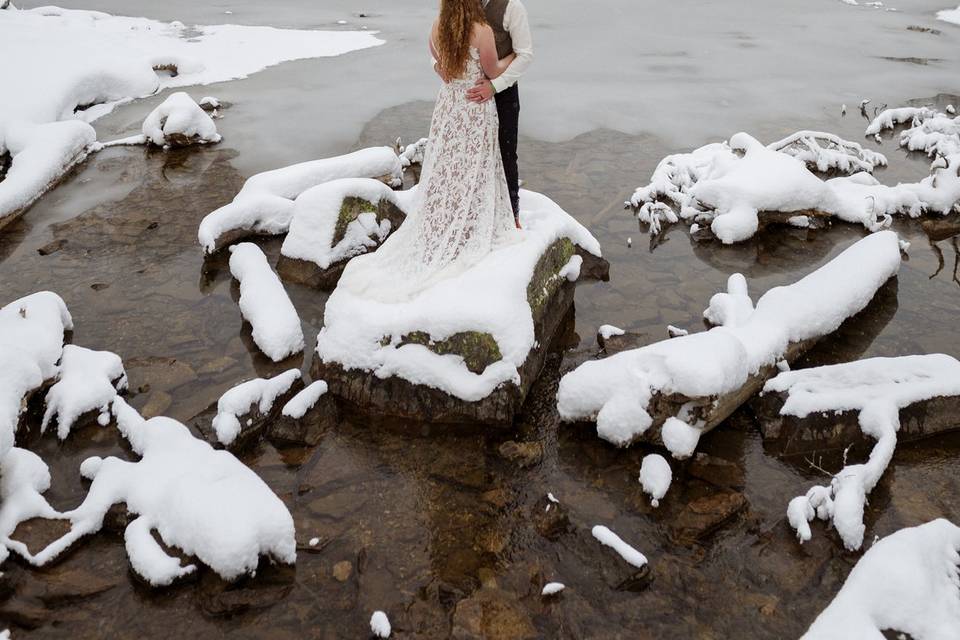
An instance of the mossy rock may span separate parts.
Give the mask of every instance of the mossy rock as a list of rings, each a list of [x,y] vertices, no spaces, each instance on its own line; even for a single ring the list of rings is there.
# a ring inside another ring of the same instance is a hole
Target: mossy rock
[[[343,199],[334,232],[333,245],[337,244],[344,238],[348,225],[355,220],[363,213],[374,213],[378,223],[385,219],[389,219],[391,223],[391,232],[396,230],[402,223],[406,216],[399,208],[387,199],[382,199],[376,204],[362,198],[354,196],[348,196]]]
[[[501,360],[502,356],[497,343],[490,333],[470,331],[456,333],[446,339],[435,341],[425,332],[415,331],[401,338],[400,346],[407,344],[421,344],[439,355],[455,354],[463,357],[467,369],[476,374],[481,374],[488,366]]]
[[[544,253],[539,260],[534,270],[533,276],[527,288],[527,298],[535,321],[542,316],[546,304],[563,284],[564,278],[559,276],[559,272],[569,261],[576,251],[573,242],[567,238],[561,238],[552,244]]]

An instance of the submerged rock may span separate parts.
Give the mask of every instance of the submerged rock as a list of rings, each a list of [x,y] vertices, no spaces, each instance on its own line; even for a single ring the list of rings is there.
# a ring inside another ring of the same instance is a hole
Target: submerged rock
[[[453,625],[451,637],[457,640],[520,640],[536,638],[538,634],[528,613],[518,602],[516,594],[490,587],[484,587],[465,599],[458,601],[453,614]]]

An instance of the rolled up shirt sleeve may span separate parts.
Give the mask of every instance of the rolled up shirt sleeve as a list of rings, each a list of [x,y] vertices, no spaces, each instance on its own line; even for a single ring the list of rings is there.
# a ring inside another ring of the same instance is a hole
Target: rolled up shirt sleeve
[[[516,58],[499,77],[491,81],[496,92],[500,92],[514,85],[525,73],[532,62],[534,57],[533,41],[526,9],[520,0],[510,0],[504,18],[504,28],[510,33]]]

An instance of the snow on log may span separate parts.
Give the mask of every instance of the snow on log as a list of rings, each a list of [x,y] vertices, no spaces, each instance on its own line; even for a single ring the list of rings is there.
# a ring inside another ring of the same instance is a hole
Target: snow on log
[[[301,163],[257,174],[248,179],[232,202],[209,214],[201,221],[198,232],[198,240],[206,253],[210,254],[243,237],[253,235],[279,235],[287,233],[294,214],[294,200],[310,188],[334,180],[346,178],[375,178],[391,186],[400,186],[402,176],[402,167],[396,154],[389,146],[364,149],[345,155]]]
[[[20,415],[30,395],[55,376],[63,348],[64,332],[73,329],[72,319],[63,301],[57,294],[50,292],[40,292],[15,300],[0,309],[0,407],[0,459],[11,449]]]
[[[905,634],[916,640],[950,640],[959,636],[960,627],[960,528],[945,519],[938,519],[920,526],[902,529],[875,543],[857,563],[833,601],[815,620],[800,640],[822,640],[879,639]]]
[[[0,43],[25,63],[0,65],[0,156],[7,153],[13,158],[9,173],[0,183],[0,227],[18,216],[95,147],[95,132],[87,123],[110,112],[119,103],[154,94],[168,88],[211,83],[241,78],[286,60],[334,56],[384,43],[371,32],[274,29],[270,27],[223,25],[209,27],[167,23],[142,18],[115,16],[100,12],[62,9],[48,6],[35,9],[0,12]]]
[[[254,243],[242,243],[230,247],[230,269],[233,276],[240,284],[239,306],[244,319],[252,325],[252,338],[262,352],[276,363],[304,349],[304,339],[300,319],[279,278],[270,267],[264,254]]]
[[[175,92],[149,114],[142,124],[142,135],[154,145],[162,147],[179,147],[199,144],[218,143],[221,139],[215,124],[208,114],[185,92]]]
[[[404,168],[409,167],[415,164],[422,164],[424,160],[429,140],[428,138],[422,138],[417,141],[406,146],[400,150],[399,157]]]
[[[57,435],[60,440],[66,439],[74,422],[84,414],[96,410],[100,415],[98,419],[103,426],[109,422],[110,406],[118,392],[127,389],[127,379],[121,358],[112,352],[91,350],[73,345],[66,345],[63,350],[56,383],[46,393],[46,408],[40,430],[44,432],[54,416],[57,421]]]
[[[35,518],[56,519],[64,517],[53,509],[42,495],[50,487],[51,479],[49,469],[39,456],[28,450],[14,447],[6,451],[0,461],[0,563],[4,562],[11,551],[22,555],[29,553],[26,545],[10,538],[20,523]]]
[[[799,131],[781,140],[768,145],[769,149],[790,155],[804,162],[810,169],[825,173],[836,171],[848,174],[863,172],[871,172],[878,166],[887,166],[887,159],[883,154],[864,148],[859,144],[829,133],[816,131]]]
[[[581,225],[546,196],[523,190],[521,194],[521,216],[525,231],[517,242],[498,248],[465,270],[431,284],[408,301],[384,302],[365,298],[351,283],[352,268],[368,256],[359,256],[351,260],[325,307],[324,326],[319,335],[312,377],[327,380],[332,393],[359,406],[395,416],[451,422],[510,423],[542,367],[546,352],[572,303],[573,284],[560,274],[578,248],[600,261],[600,243]]]
[[[325,289],[332,289],[347,260],[377,247],[400,225],[416,204],[417,187],[406,191],[395,191],[380,181],[368,178],[348,178],[332,181],[310,188],[295,200],[289,230],[282,246],[278,270],[285,279]]]
[[[865,131],[865,136],[872,136],[877,134],[886,129],[892,129],[901,124],[919,122],[936,114],[935,110],[927,107],[901,107],[895,108],[885,109],[871,121]]]
[[[43,565],[59,556],[80,538],[98,532],[111,505],[125,503],[128,510],[137,516],[126,528],[123,538],[132,569],[152,586],[164,586],[196,570],[195,564],[182,565],[180,559],[169,555],[153,536],[155,530],[166,547],[175,547],[202,562],[226,580],[233,580],[256,571],[261,555],[289,565],[296,561],[296,545],[293,519],[284,504],[257,475],[227,451],[215,450],[207,443],[194,437],[183,423],[159,416],[146,421],[119,397],[112,405],[119,429],[141,460],[132,462],[113,457],[90,457],[81,464],[81,475],[93,481],[82,505],[62,515],[71,521],[71,530],[35,555],[23,548],[21,555],[34,565]]]
[[[642,437],[655,440],[665,422],[674,417],[673,427],[687,427],[702,432],[712,429],[763,387],[763,383],[778,372],[777,362],[793,360],[820,338],[836,330],[843,321],[862,310],[887,280],[896,274],[901,263],[898,236],[889,230],[861,239],[825,265],[792,285],[773,288],[758,300],[751,314],[743,302],[733,303],[746,293],[738,278],[731,278],[732,291],[713,297],[708,315],[720,317],[719,308],[740,307],[739,313],[724,312],[726,323],[707,331],[669,339],[586,363],[561,378],[557,395],[559,415],[565,421],[596,421],[598,436],[618,446],[627,446]],[[687,428],[674,428],[678,453],[684,454],[691,439]]]
[[[278,398],[288,395],[296,382],[300,380],[301,374],[298,369],[291,369],[270,379],[259,378],[247,381],[232,388],[223,394],[217,404],[217,414],[211,423],[220,443],[226,446],[231,446],[244,429],[240,420],[257,410],[258,422],[269,417]],[[247,421],[247,427],[253,427],[253,418]]]
[[[864,434],[877,441],[867,462],[861,464],[849,464],[836,474],[828,487],[815,487],[805,495],[794,499],[789,506],[789,519],[801,541],[810,540],[811,533],[808,523],[816,516],[833,524],[848,550],[858,550],[862,545],[865,529],[863,518],[867,497],[888,466],[895,450],[900,422],[899,411],[916,403],[939,398],[960,396],[960,362],[946,354],[892,358],[874,358],[836,365],[784,372],[766,383],[763,391],[785,394],[786,398],[780,413],[802,418],[819,413],[857,412],[859,425]]]

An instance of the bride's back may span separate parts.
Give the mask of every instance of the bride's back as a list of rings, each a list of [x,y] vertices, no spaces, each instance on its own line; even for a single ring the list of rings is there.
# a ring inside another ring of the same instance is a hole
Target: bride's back
[[[480,47],[483,31],[491,29],[487,23],[479,0],[442,0],[440,14],[434,23],[431,33],[431,41],[442,75],[450,81],[474,81],[483,75],[481,60]]]

